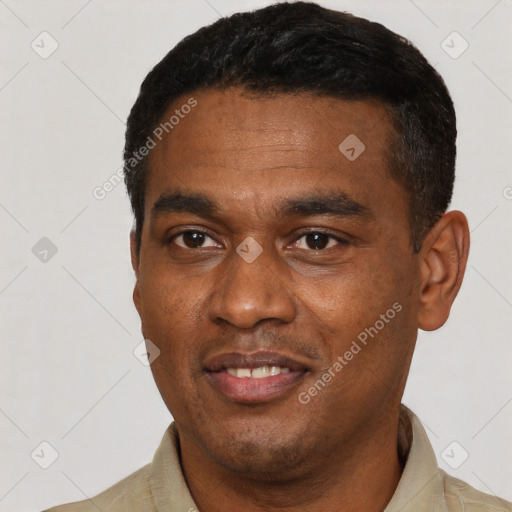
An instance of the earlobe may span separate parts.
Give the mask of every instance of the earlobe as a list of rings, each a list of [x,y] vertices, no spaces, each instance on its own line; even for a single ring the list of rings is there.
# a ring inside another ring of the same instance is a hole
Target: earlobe
[[[435,330],[442,326],[448,318],[453,303],[462,283],[467,261],[469,249],[469,231],[467,219],[462,212],[452,211],[444,214],[425,238],[420,254],[420,273],[421,277],[420,294],[420,303],[418,317],[418,327],[427,331]]]

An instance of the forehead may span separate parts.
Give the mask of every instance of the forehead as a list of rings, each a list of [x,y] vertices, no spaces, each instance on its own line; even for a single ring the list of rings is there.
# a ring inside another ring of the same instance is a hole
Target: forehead
[[[367,201],[383,193],[382,186],[395,189],[397,185],[387,173],[391,139],[394,135],[387,109],[377,102],[363,101],[343,101],[334,98],[314,96],[310,94],[283,94],[270,97],[251,97],[236,88],[220,91],[198,91],[175,101],[162,118],[163,124],[174,115],[173,126],[162,138],[149,155],[149,176],[146,193],[146,209],[150,209],[163,193],[172,193],[174,189],[200,191],[207,195],[217,195],[220,201],[238,195],[238,199],[259,197],[263,202],[289,194],[295,196],[310,189],[318,190],[339,189],[349,194],[364,196]],[[189,102],[191,97],[198,103],[191,109],[181,107]]]

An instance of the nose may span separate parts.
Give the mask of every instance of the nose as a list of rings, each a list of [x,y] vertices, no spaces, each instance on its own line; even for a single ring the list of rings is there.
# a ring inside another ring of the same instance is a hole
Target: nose
[[[248,262],[235,251],[226,258],[223,271],[210,297],[208,309],[211,320],[216,323],[227,322],[239,328],[250,329],[263,320],[277,320],[282,323],[291,323],[296,315],[296,310],[286,276],[286,272],[279,268],[279,263],[270,252],[264,250],[254,261]]]

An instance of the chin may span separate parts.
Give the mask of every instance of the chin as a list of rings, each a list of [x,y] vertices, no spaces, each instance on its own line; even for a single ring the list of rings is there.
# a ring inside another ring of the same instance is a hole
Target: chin
[[[211,438],[211,430],[206,435],[206,439],[203,445],[209,456],[219,465],[228,470],[259,479],[266,479],[279,480],[291,470],[295,470],[306,457],[307,447],[307,441],[305,433],[284,431],[283,425],[275,424],[264,426],[257,420],[252,426],[246,424],[242,427],[236,425],[222,429],[223,437]]]
[[[296,446],[291,447],[280,445],[277,446],[265,444],[258,442],[249,442],[245,441],[240,443],[236,440],[232,441],[221,450],[219,452],[210,454],[216,463],[228,470],[234,472],[258,479],[269,479],[274,481],[281,478],[290,470],[296,468],[299,459]]]

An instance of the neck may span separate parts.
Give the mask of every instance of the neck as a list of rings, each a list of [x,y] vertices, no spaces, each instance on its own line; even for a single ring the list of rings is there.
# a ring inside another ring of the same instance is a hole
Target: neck
[[[306,509],[311,512],[354,512],[364,510],[368,512],[382,512],[391,499],[399,482],[403,468],[399,459],[397,446],[398,432],[398,421],[396,415],[371,433],[366,431],[331,453],[308,465],[308,471],[301,471],[301,467],[287,478],[281,474],[279,480],[268,477],[264,479],[232,472],[217,464],[201,450],[183,440],[181,449],[183,470],[190,490],[196,504],[201,512],[219,512],[227,510],[243,510],[247,512],[288,512]]]

